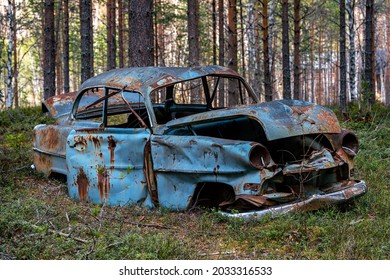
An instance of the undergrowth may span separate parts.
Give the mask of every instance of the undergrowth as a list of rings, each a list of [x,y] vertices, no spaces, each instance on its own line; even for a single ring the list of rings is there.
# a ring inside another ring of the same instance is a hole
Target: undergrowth
[[[224,217],[214,209],[184,213],[174,213],[164,210],[148,210],[137,206],[129,207],[116,207],[76,202],[68,199],[66,183],[47,179],[31,171],[32,157],[32,128],[39,123],[46,123],[51,121],[40,113],[39,107],[0,112],[0,259],[390,259],[390,209],[389,205],[390,189],[390,109],[376,104],[369,119],[360,116],[356,108],[351,107],[349,120],[340,122],[342,126],[351,129],[357,133],[360,143],[360,150],[356,159],[357,176],[365,180],[369,188],[367,194],[343,208],[333,207],[312,212],[294,214],[248,222]]]

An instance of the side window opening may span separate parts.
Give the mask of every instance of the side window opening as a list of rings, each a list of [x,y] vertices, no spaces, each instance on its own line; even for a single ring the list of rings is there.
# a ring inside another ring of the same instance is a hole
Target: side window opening
[[[144,98],[140,93],[131,91],[126,91],[122,89],[98,88],[88,89],[81,97],[75,116],[76,119],[86,119],[100,123],[103,126],[109,127],[128,128],[150,127],[150,121],[144,102]],[[106,114],[106,118],[104,120],[104,114]]]
[[[235,105],[251,104],[255,102],[251,97],[246,87],[239,79],[214,75],[210,75],[191,80],[187,80],[158,89],[151,93],[151,98],[156,119],[158,124],[163,124],[173,119],[179,118],[208,111],[226,108],[228,104],[232,103]]]

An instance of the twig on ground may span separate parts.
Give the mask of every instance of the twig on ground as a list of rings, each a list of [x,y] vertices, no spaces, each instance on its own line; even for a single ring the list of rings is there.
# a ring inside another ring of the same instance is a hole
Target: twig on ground
[[[58,231],[52,229],[48,229],[49,232],[52,233],[68,238],[70,238],[76,241],[84,243],[88,243],[88,240],[83,239],[78,237],[71,236],[71,233],[69,233],[69,234]],[[39,227],[35,225],[30,225],[34,228],[39,228]]]

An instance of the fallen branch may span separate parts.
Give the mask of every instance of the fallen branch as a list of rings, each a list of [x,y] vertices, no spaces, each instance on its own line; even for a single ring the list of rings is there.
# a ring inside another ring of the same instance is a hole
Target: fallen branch
[[[236,252],[236,250],[232,250],[232,251],[221,252],[217,252],[207,253],[198,254],[198,256],[205,256],[220,255],[228,255],[235,254]]]
[[[71,238],[76,241],[84,243],[88,243],[88,241],[84,239],[77,237],[73,237],[69,232],[69,234],[54,230],[50,229],[47,230],[51,233],[53,233],[67,238]],[[34,228],[39,228],[38,226],[34,225],[31,226]]]
[[[156,224],[146,224],[138,222],[127,221],[115,218],[110,218],[119,222],[121,222],[127,224],[143,227],[151,227],[161,229],[177,229],[176,227],[172,227]]]

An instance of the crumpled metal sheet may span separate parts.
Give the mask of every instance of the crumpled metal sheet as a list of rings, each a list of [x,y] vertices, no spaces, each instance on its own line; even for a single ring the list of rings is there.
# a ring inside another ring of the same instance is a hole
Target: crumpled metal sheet
[[[224,210],[237,210],[242,211],[251,210],[265,206],[273,206],[277,204],[276,202],[269,199],[268,197],[264,196],[248,195],[246,194],[236,195],[235,201],[222,203],[219,206]]]
[[[242,219],[246,221],[253,220],[258,220],[268,215],[272,217],[279,215],[284,214],[301,211],[309,211],[316,210],[322,207],[337,204],[344,203],[352,199],[359,197],[366,193],[368,189],[364,181],[356,181],[353,185],[341,190],[329,193],[323,194],[315,194],[308,197],[306,199],[295,202],[279,205],[268,208],[255,211],[251,211],[243,213],[238,213],[220,212],[222,215],[233,218],[238,218]]]
[[[310,155],[308,159],[303,160],[299,163],[287,164],[283,170],[283,174],[290,174],[306,172],[319,170],[328,169],[338,166],[338,163],[334,159],[330,152],[326,149],[322,149],[321,151],[316,151]]]

